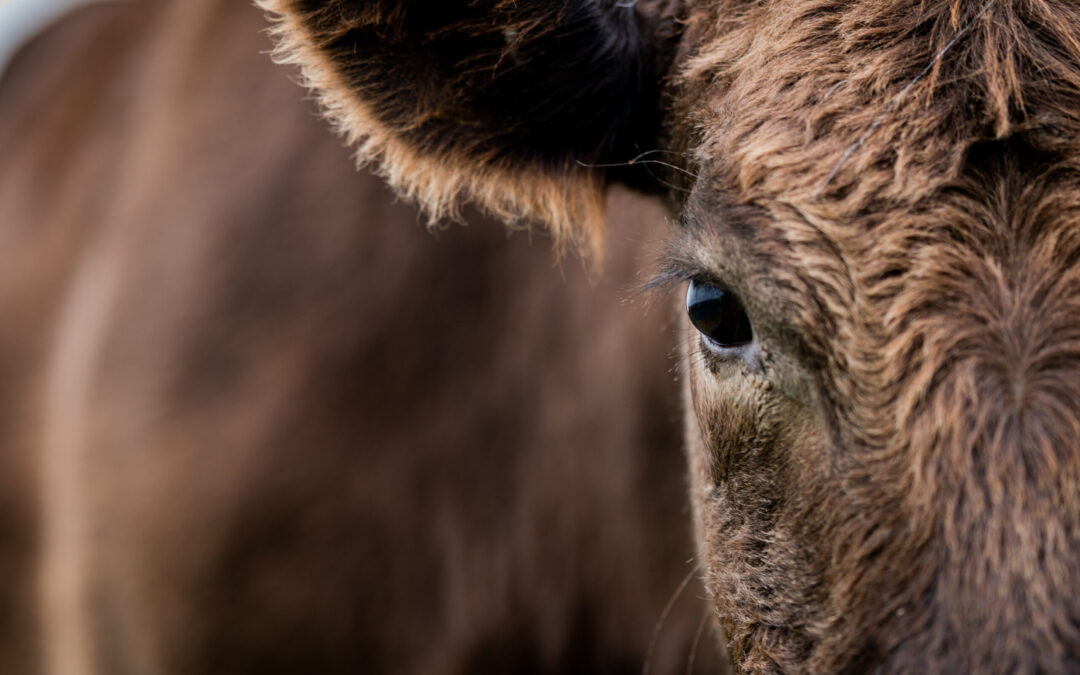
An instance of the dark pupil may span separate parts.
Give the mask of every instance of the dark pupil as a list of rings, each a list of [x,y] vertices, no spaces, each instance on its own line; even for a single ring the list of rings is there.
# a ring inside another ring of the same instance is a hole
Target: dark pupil
[[[687,297],[687,309],[691,322],[702,334],[721,346],[728,347],[737,346],[751,342],[753,337],[751,324],[741,305],[734,294],[715,286],[693,280],[689,287]]]

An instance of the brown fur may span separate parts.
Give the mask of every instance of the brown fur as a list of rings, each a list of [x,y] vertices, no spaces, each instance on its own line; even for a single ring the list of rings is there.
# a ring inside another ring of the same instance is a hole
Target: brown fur
[[[142,0],[83,9],[24,50],[0,85],[0,573],[0,672],[5,674],[352,673],[640,672],[663,607],[693,564],[671,363],[671,319],[626,301],[663,214],[625,192],[611,197],[610,265],[592,284],[577,263],[555,269],[548,239],[515,234],[466,210],[471,227],[426,232],[415,209],[396,201],[377,177],[358,172],[302,93],[264,54],[270,48],[261,11],[236,0]],[[661,627],[651,673],[683,674],[704,608],[700,586],[689,586]],[[695,672],[724,672],[707,634],[697,653]]]
[[[738,294],[755,326],[755,347],[738,354],[713,354],[689,331],[686,346],[689,451],[699,555],[737,669],[746,672],[1078,672],[1080,665],[1080,340],[1080,10],[1075,3],[1049,0],[988,1],[892,0],[885,2],[689,0],[673,13],[683,18],[675,64],[658,99],[666,131],[655,136],[673,171],[665,177],[683,228],[672,247],[666,278],[709,280]],[[337,67],[363,66],[381,49],[376,43],[355,57],[340,51]],[[478,171],[468,154],[457,154],[455,171]],[[572,7],[617,12],[611,3],[575,2]],[[312,4],[354,9],[371,3],[339,1]],[[548,5],[520,0],[517,12]]]
[[[766,349],[765,375],[719,382],[700,368],[694,378],[700,432],[692,445],[699,458],[699,544],[736,659],[745,670],[833,672],[879,666],[902,672],[1070,672],[1080,667],[1080,565],[1080,460],[1076,442],[1078,279],[1076,238],[1080,123],[1080,16],[1070,3],[995,3],[980,17],[980,4],[900,3],[867,7],[814,2],[749,9],[735,24],[718,20],[728,8],[716,2],[695,16],[693,55],[684,66],[684,108],[695,121],[695,170],[703,174],[685,214],[689,267],[740,289]],[[970,29],[894,109],[890,105],[958,32],[974,20]],[[723,420],[757,418],[748,436]],[[747,437],[771,439],[758,452],[746,448]],[[732,239],[731,228],[752,232]]]
[[[360,164],[373,163],[397,191],[422,205],[432,221],[457,217],[461,204],[472,201],[506,221],[538,221],[552,229],[557,241],[577,243],[582,252],[597,254],[601,251],[605,185],[609,183],[606,163],[629,160],[656,141],[654,105],[642,110],[626,109],[625,101],[648,100],[670,59],[664,44],[672,30],[673,14],[666,0],[650,0],[633,9],[611,9],[612,1],[561,6],[491,1],[463,10],[451,9],[438,34],[426,30],[423,23],[454,5],[413,3],[308,2],[304,0],[258,0],[275,20],[276,60],[301,65],[304,84],[316,91],[325,113],[356,148]],[[537,82],[557,89],[537,92],[553,105],[480,111],[509,88],[511,107]],[[539,79],[529,55],[551,59],[570,86]],[[592,130],[589,148],[561,148],[559,140],[580,129]],[[420,83],[395,71],[404,68],[424,69]],[[646,36],[637,37],[637,25],[648,23]],[[467,48],[452,57],[458,44],[485,45]],[[429,51],[441,50],[439,59],[421,58]],[[566,53],[580,40],[581,56]],[[378,52],[359,47],[360,43],[378,45]]]
[[[317,92],[323,110],[350,144],[357,146],[356,155],[361,166],[374,163],[388,183],[407,198],[422,205],[432,226],[447,218],[460,219],[461,204],[470,201],[479,203],[496,216],[508,221],[529,218],[545,222],[559,238],[575,240],[594,251],[599,251],[601,227],[604,219],[603,187],[595,172],[579,166],[571,166],[557,173],[544,172],[540,167],[517,167],[494,164],[478,169],[423,152],[400,140],[390,125],[382,121],[367,102],[353,94],[332,60],[317,50],[318,39],[312,36],[310,29],[294,15],[284,13],[288,3],[277,0],[261,0],[259,5],[276,16],[274,33],[278,40],[275,57],[278,62],[302,65],[303,84]]]

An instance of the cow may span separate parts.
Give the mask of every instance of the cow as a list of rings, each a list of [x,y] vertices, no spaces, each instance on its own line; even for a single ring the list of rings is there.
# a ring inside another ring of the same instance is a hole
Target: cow
[[[609,191],[629,188],[665,206],[674,226],[654,225],[667,242],[643,245],[660,256],[652,288],[686,287],[678,357],[693,539],[708,602],[736,672],[1063,673],[1080,671],[1080,349],[1080,7],[1064,0],[438,0],[258,0],[273,22],[278,60],[297,65],[325,115],[395,192],[417,203],[433,222],[473,218],[467,203],[513,225],[545,224],[564,259],[574,249],[608,275],[635,252],[612,249],[635,224],[608,207]],[[279,392],[289,364],[237,370],[236,353],[260,361],[243,340],[226,356],[200,342],[210,361],[160,359],[181,319],[151,312],[185,305],[215,278],[187,277],[179,289],[154,283],[178,250],[202,261],[267,260],[253,242],[215,258],[160,221],[200,212],[170,199],[157,163],[209,152],[162,121],[215,73],[208,64],[229,54],[210,0],[162,9],[170,36],[140,31],[158,55],[139,71],[172,88],[142,101],[145,144],[132,149],[124,186],[142,200],[106,214],[115,244],[88,248],[67,285],[41,272],[24,331],[48,315],[48,287],[60,297],[51,350],[13,359],[16,381],[36,376],[35,357],[45,364],[44,409],[10,417],[37,423],[46,442],[38,454],[42,468],[46,629],[82,650],[72,664],[104,659],[192,670],[226,662],[235,670],[276,645],[264,620],[246,637],[230,632],[226,609],[253,605],[183,595],[185,589],[222,590],[237,579],[284,617],[313,600],[302,579],[275,582],[272,552],[314,559],[352,541],[336,569],[363,569],[364,548],[345,536],[278,541],[279,530],[248,540],[219,523],[260,515],[228,490],[297,483],[244,481],[243,451],[216,467],[181,434],[231,428],[212,416],[218,401],[250,401]],[[525,333],[575,334],[567,365],[606,378],[648,371],[647,344],[594,306],[577,315],[566,305],[543,311]],[[80,524],[75,539],[102,558],[67,566],[48,541],[71,544],[72,525],[43,507],[71,507],[65,487],[82,485],[64,460],[90,456],[100,463],[91,504],[104,544]],[[622,382],[608,380],[571,398],[536,396],[522,416],[550,426],[559,416],[528,417],[541,402],[594,421],[631,460],[641,455],[621,432],[657,412],[648,407],[603,418],[583,407],[601,393],[640,394]],[[386,266],[371,276],[408,307],[420,345],[444,342],[444,303],[423,301],[447,281],[410,286],[398,259],[375,255]],[[455,669],[602,668],[572,649],[560,663],[520,649],[546,632],[535,626],[453,665]],[[454,485],[493,483],[515,472],[499,471],[490,433],[460,446],[490,450],[469,466],[493,471],[487,481],[449,473],[436,450],[414,455]],[[395,507],[430,503],[424,490],[399,498],[414,474],[386,472],[355,491],[358,501],[382,487]],[[295,151],[268,199],[284,199],[313,175],[316,157]],[[506,511],[461,497],[440,503],[475,507],[446,532],[465,533]],[[218,576],[230,545],[272,571]],[[596,456],[597,438],[556,436],[542,447]],[[8,494],[12,532],[32,532],[35,515],[17,509],[18,484]],[[586,507],[600,532],[642,519]],[[92,604],[107,619],[93,636],[69,618]],[[396,633],[357,633],[382,639],[358,648],[392,660]],[[148,220],[178,239],[156,248],[135,236]],[[403,363],[387,349],[349,372]],[[339,236],[397,237],[381,221],[379,230],[341,228]],[[347,312],[330,311],[319,324],[340,337]],[[293,498],[293,514],[328,494],[314,478],[314,494]],[[588,487],[601,496],[620,461],[612,461]],[[291,435],[268,422],[253,448]],[[516,263],[498,283],[520,282],[537,271]],[[136,260],[145,277],[119,276],[115,261]],[[196,53],[203,69],[159,71]],[[364,407],[389,420],[402,409],[378,409],[383,390]],[[203,383],[189,389],[159,389],[181,375]],[[576,626],[568,632],[596,648],[606,641]],[[371,504],[350,524],[371,533]],[[436,407],[457,417],[461,390]],[[434,672],[450,663],[439,650],[422,667]],[[291,643],[311,646],[333,621]],[[208,316],[216,321],[244,312],[228,304]],[[451,587],[474,590],[489,579],[469,577]],[[282,141],[267,123],[261,149]],[[445,635],[412,623],[418,640]],[[144,457],[132,449],[152,439],[158,451]],[[547,359],[514,372],[551,372]],[[366,335],[334,350],[355,354]],[[277,658],[262,669],[303,667]],[[72,207],[83,223],[91,198]],[[278,376],[243,386],[252,372]],[[664,548],[646,537],[642,556]],[[470,551],[488,563],[499,556],[488,550]],[[500,392],[492,409],[514,404]]]
[[[0,673],[7,675],[307,674],[610,673],[724,673],[695,571],[673,353],[675,317],[637,294],[666,215],[626,190],[611,196],[610,259],[602,271],[566,252],[560,263],[543,232],[514,232],[474,211],[462,212],[467,229],[445,220],[432,237],[420,216],[368,172],[359,173],[306,94],[266,55],[272,48],[262,10],[236,0],[131,0],[82,7],[21,48],[0,82],[0,575]]]
[[[409,0],[258,0],[275,21],[279,60],[298,64],[332,122],[397,192],[419,203],[433,218],[452,217],[468,201],[509,222],[545,222],[558,242],[596,252],[604,233],[604,190],[617,183],[660,198],[677,224],[662,252],[656,286],[687,285],[681,364],[696,557],[737,672],[1080,673],[1080,30],[1080,4],[1063,0]]]

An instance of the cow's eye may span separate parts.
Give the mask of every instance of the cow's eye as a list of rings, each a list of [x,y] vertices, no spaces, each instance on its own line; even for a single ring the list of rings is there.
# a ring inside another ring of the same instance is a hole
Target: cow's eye
[[[722,348],[738,347],[752,341],[753,333],[750,321],[738,299],[733,293],[717,286],[695,280],[689,284],[686,301],[689,318],[697,330],[714,346]]]

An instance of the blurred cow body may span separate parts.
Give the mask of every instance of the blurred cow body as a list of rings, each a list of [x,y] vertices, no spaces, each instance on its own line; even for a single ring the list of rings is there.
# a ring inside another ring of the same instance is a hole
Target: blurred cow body
[[[675,384],[669,369],[671,322],[625,303],[661,213],[623,192],[612,199],[619,229],[611,264],[595,284],[569,259],[556,274],[548,244],[482,220],[429,237],[414,212],[354,165],[296,88],[270,64],[260,11],[230,0],[146,1],[82,9],[24,49],[0,84],[0,568],[0,673],[283,673],[634,672],[640,669],[663,607],[691,566]],[[651,672],[682,672],[705,609],[694,585],[679,598],[660,631]],[[697,672],[721,666],[707,644],[697,656]]]

